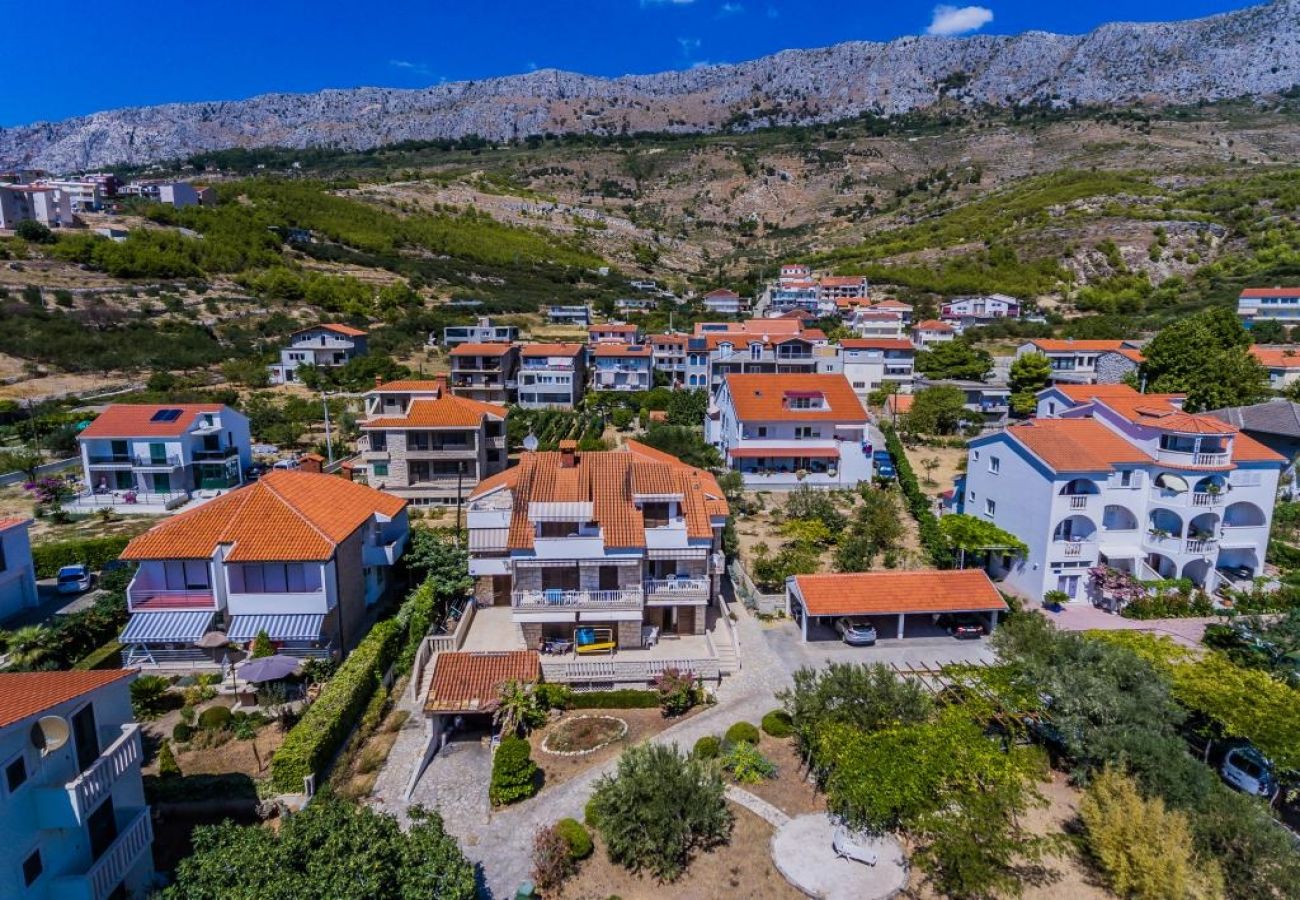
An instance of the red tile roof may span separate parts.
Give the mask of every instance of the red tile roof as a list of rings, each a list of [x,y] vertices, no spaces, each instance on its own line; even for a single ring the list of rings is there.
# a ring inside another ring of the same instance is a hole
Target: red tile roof
[[[860,286],[866,281],[865,276],[823,276],[820,280],[821,286],[837,287]]]
[[[1243,289],[1239,296],[1243,298],[1284,298],[1300,296],[1300,287],[1274,287],[1270,288],[1251,288]]]
[[[0,532],[5,532],[14,528],[31,524],[32,518],[19,516],[17,517],[7,517],[0,520]]]
[[[735,292],[727,289],[715,289],[705,294],[703,299],[739,299],[739,295]]]
[[[322,323],[317,325],[296,330],[292,334],[299,334],[318,329],[323,329],[331,331],[341,335],[352,337],[367,335],[369,332],[346,325],[338,323]]]
[[[512,349],[513,345],[508,342],[487,342],[483,343],[463,343],[458,345],[452,350],[450,355],[454,357],[463,356],[499,356],[504,355]]]
[[[1127,420],[1139,425],[1165,431],[1193,434],[1227,435],[1237,433],[1237,428],[1212,416],[1191,414],[1183,411],[1158,395],[1145,395],[1134,392],[1128,395],[1116,394],[1097,397],[1095,403],[1112,410]]]
[[[135,675],[138,670],[111,669],[83,671],[58,671],[19,673],[0,673],[0,729],[42,713],[56,706],[79,697],[104,686]]]
[[[633,357],[650,358],[654,354],[651,346],[647,344],[636,345],[617,343],[599,343],[594,350],[594,355],[599,358],[626,357]]]
[[[1056,384],[1042,390],[1053,391],[1063,394],[1073,401],[1084,403],[1099,398],[1116,397],[1120,398],[1137,397],[1144,397],[1154,402],[1186,398],[1181,394],[1140,394],[1128,384]]]
[[[225,558],[233,562],[260,561],[326,561],[332,557],[337,546],[377,514],[390,518],[400,514],[407,501],[338,476],[296,471],[274,471],[246,487],[231,492],[164,521],[130,541],[121,555],[125,560],[210,558],[218,545],[232,545]]]
[[[1121,437],[1105,425],[1091,418],[1069,419],[1037,419],[1007,428],[1003,433],[1021,444],[1056,472],[1109,472],[1116,464],[1127,463],[1139,464],[1152,462],[1150,456]]]
[[[508,416],[506,407],[462,397],[447,393],[437,397],[417,397],[411,401],[405,415],[394,415],[378,416],[358,423],[362,430],[377,429],[434,428],[477,428],[486,416],[503,420]]]
[[[864,349],[897,350],[915,352],[915,348],[909,340],[895,338],[862,338],[860,339],[844,339],[839,342],[841,347],[845,349]]]
[[[739,421],[815,421],[866,422],[866,412],[847,379],[841,374],[727,374],[726,383]],[[786,398],[792,393],[813,392],[822,394],[829,408],[813,409],[791,409]]]
[[[915,331],[926,331],[949,332],[954,331],[954,327],[949,323],[933,319],[929,319],[918,323],[913,327]]]
[[[141,438],[178,437],[189,432],[198,416],[204,413],[220,413],[228,409],[221,404],[111,404],[77,436],[88,438]],[[168,421],[153,421],[153,416],[163,410],[180,410],[180,415]]]
[[[640,327],[634,324],[622,323],[606,323],[588,326],[588,333],[603,332],[626,333],[636,333]]]
[[[1081,351],[1089,352],[1116,351],[1124,349],[1126,342],[1119,340],[1084,340],[1062,339],[1033,339],[1028,342],[1043,352],[1058,352]]]
[[[881,308],[888,309],[911,310],[913,307],[894,298],[886,298],[878,303],[874,304],[874,308],[881,309]]]
[[[499,704],[501,686],[508,682],[535,683],[541,679],[540,661],[536,650],[493,652],[444,652],[436,656],[433,673],[425,703],[425,713],[478,712],[492,712]]]
[[[522,355],[526,357],[573,357],[582,353],[586,345],[579,343],[535,343],[522,345]]]
[[[435,393],[446,389],[446,382],[444,378],[436,379],[414,379],[396,380],[377,384],[369,393]]]
[[[795,576],[796,589],[810,614],[822,616],[981,611],[1002,611],[1008,609],[1005,601],[982,569],[930,570],[810,575]]]
[[[1300,348],[1288,347],[1268,347],[1253,345],[1250,349],[1251,353],[1259,363],[1267,368],[1278,368],[1285,369],[1300,368]]]

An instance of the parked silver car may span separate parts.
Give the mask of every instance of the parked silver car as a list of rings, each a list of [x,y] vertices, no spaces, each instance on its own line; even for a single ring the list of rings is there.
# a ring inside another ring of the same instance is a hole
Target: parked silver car
[[[1242,792],[1256,796],[1270,797],[1277,791],[1277,784],[1270,761],[1251,745],[1237,746],[1227,752],[1220,767],[1220,772],[1225,781],[1231,786]]]
[[[848,617],[841,617],[836,620],[834,624],[835,629],[846,644],[853,646],[871,646],[875,644],[877,639],[877,633],[873,625],[865,619],[855,619]]]

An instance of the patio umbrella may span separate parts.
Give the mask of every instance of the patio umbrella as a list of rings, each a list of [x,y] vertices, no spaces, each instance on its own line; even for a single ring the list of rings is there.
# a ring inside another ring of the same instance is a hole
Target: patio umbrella
[[[195,642],[195,646],[206,649],[216,649],[227,645],[229,641],[226,633],[218,630],[208,632],[203,635]]]
[[[239,667],[239,676],[248,682],[257,683],[278,680],[297,673],[300,668],[300,662],[297,658],[280,655],[273,655],[248,660]]]

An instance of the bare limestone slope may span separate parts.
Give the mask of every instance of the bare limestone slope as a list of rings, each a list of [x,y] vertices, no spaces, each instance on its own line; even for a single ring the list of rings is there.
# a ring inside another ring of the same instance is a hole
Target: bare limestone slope
[[[886,43],[850,42],[823,49],[788,51],[740,64],[609,79],[551,70],[412,90],[365,88],[300,95],[270,94],[245,100],[178,104],[109,111],[59,122],[0,129],[0,165],[32,165],[61,170],[171,159],[206,150],[259,146],[367,148],[407,140],[479,136],[498,141],[539,133],[706,132],[723,128],[834,121],[868,112],[889,115],[928,107],[946,97],[970,105],[1183,103],[1276,93],[1300,84],[1300,0],[1276,0],[1267,4],[1204,19],[1167,23],[1110,23],[1080,37],[1031,32],[1013,36],[981,35],[967,38],[909,37]]]

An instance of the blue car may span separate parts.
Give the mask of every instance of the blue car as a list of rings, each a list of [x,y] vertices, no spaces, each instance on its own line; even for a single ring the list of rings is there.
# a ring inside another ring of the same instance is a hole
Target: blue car
[[[875,468],[875,473],[877,477],[887,479],[893,479],[896,475],[892,458],[890,454],[887,450],[877,450],[872,454],[872,458]]]

